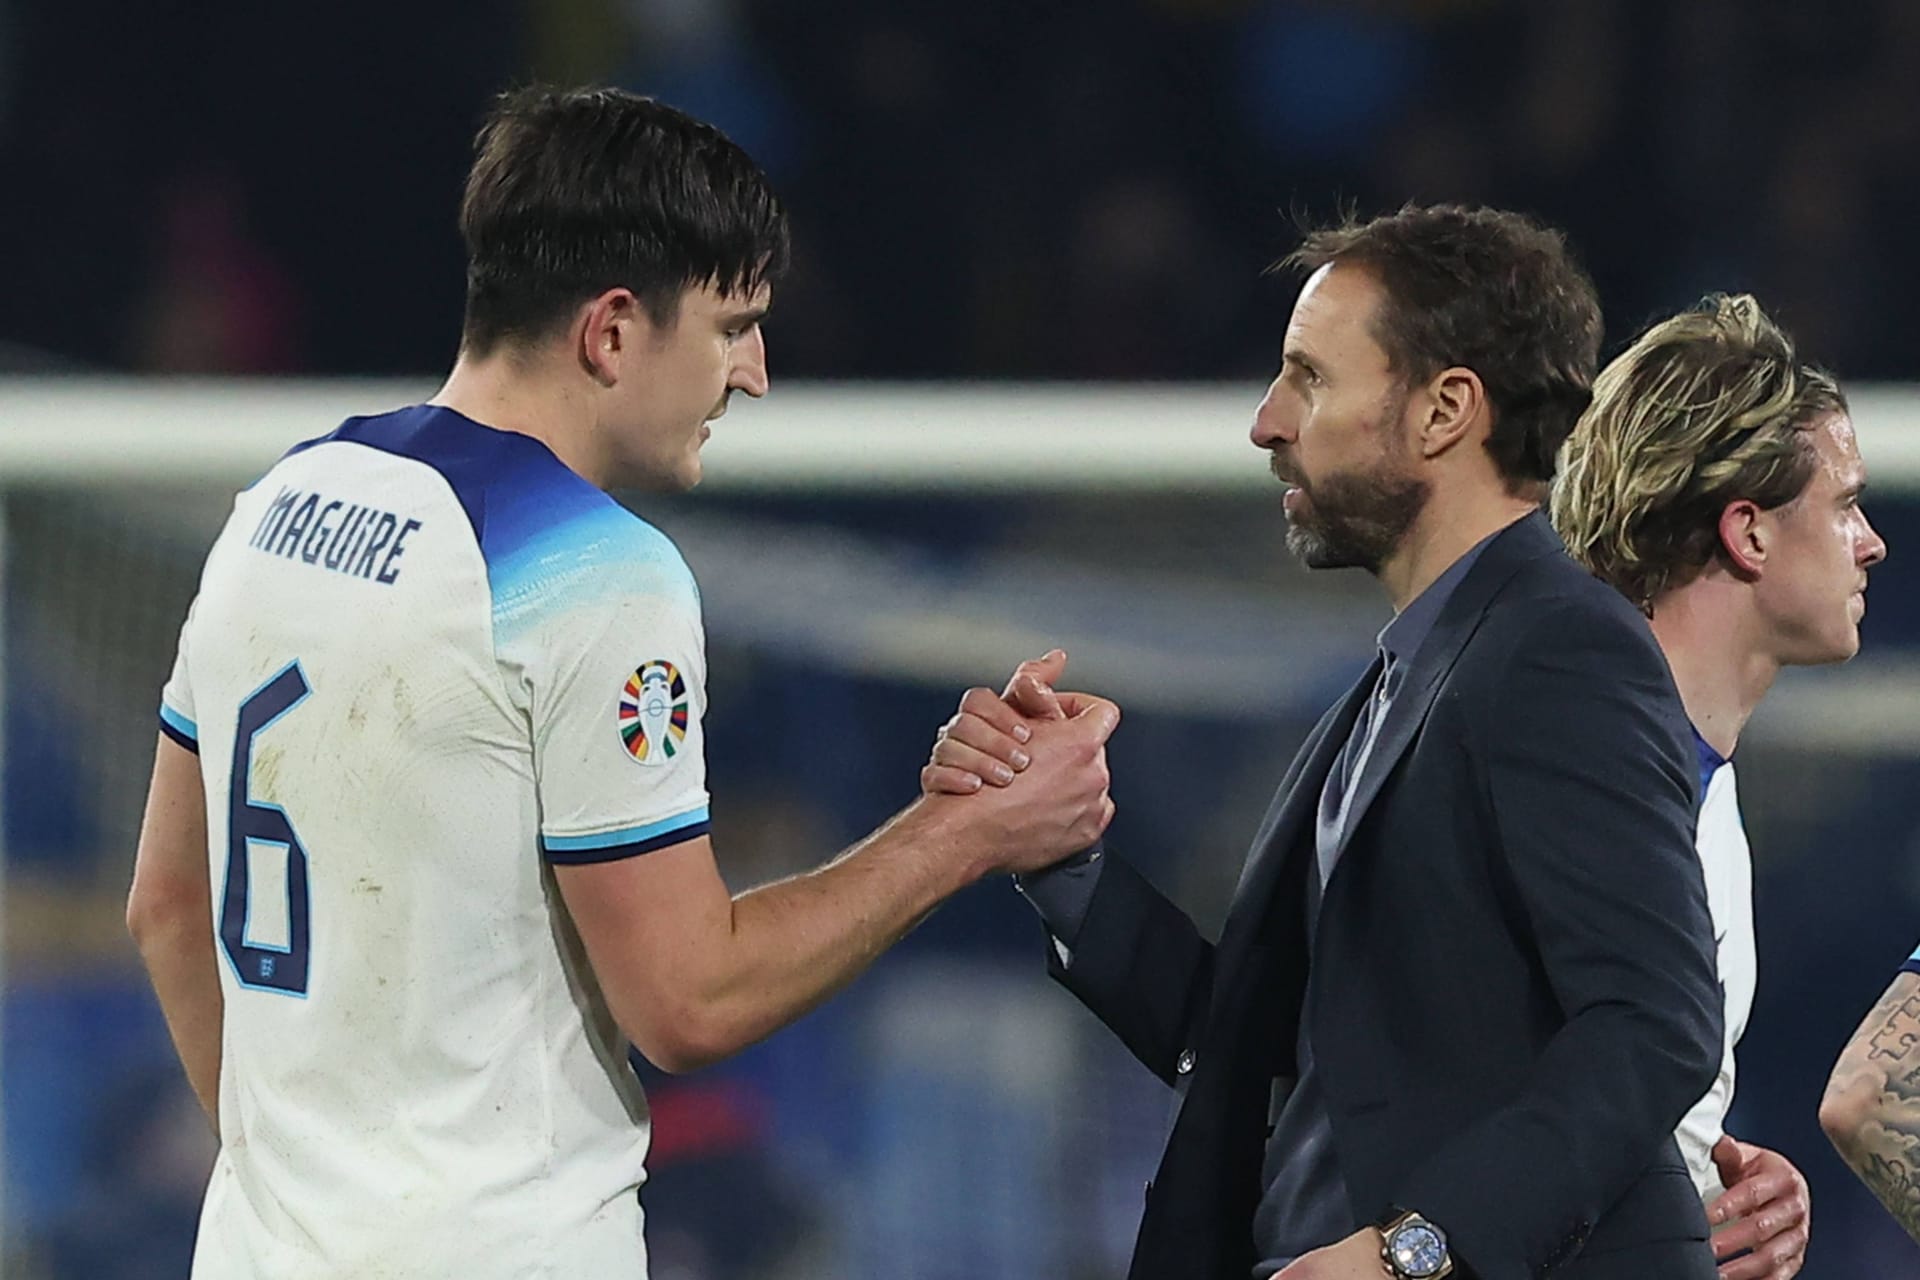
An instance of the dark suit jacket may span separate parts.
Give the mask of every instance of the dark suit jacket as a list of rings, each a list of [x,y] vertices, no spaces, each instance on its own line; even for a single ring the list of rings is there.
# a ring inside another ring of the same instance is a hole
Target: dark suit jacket
[[[1717,1078],[1724,1013],[1703,879],[1693,842],[1697,778],[1690,732],[1668,669],[1643,617],[1571,561],[1543,517],[1534,513],[1494,537],[1457,589],[1407,672],[1354,791],[1344,851],[1326,887],[1310,959],[1303,910],[1318,796],[1378,670],[1376,666],[1323,718],[1294,760],[1254,844],[1218,945],[1120,859],[1108,859],[1067,962],[1052,954],[1052,971],[1183,1097],[1138,1236],[1131,1280],[1246,1280],[1255,1261],[1250,1222],[1259,1199],[1271,1080],[1291,1075],[1304,993],[1313,984],[1311,1037],[1356,1229],[1397,1207],[1420,1211],[1449,1233],[1457,1262],[1481,1280],[1713,1277],[1704,1213],[1671,1136],[1681,1116]]]

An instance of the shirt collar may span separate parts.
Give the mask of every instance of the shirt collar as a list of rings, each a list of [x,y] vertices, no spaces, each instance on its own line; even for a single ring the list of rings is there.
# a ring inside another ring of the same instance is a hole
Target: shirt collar
[[[1379,633],[1378,642],[1389,666],[1401,664],[1415,657],[1448,601],[1491,540],[1505,530],[1497,530],[1483,538],[1454,562],[1413,601],[1398,613]]]
[[[1730,757],[1723,756],[1703,738],[1697,728],[1693,728],[1693,734],[1699,771],[1700,799],[1703,803],[1707,789],[1715,773],[1723,766],[1729,763]]]

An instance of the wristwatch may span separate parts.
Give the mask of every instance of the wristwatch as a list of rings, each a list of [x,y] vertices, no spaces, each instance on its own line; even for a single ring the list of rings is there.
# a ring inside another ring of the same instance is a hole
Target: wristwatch
[[[1402,1211],[1381,1225],[1383,1240],[1381,1255],[1388,1274],[1395,1280],[1438,1280],[1451,1274],[1454,1269],[1444,1231],[1416,1212]]]

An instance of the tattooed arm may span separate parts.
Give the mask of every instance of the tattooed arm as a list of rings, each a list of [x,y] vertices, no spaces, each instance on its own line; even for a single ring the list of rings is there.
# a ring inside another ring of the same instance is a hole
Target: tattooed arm
[[[1845,1161],[1876,1195],[1909,1234],[1920,1241],[1920,973],[1901,972],[1843,1050],[1832,1073],[1820,1109],[1820,1123]]]

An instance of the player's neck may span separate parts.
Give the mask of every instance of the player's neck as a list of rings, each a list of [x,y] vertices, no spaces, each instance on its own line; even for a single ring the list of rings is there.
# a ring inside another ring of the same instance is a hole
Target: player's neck
[[[597,448],[594,406],[564,377],[555,376],[540,365],[536,357],[523,357],[503,352],[476,359],[463,351],[440,390],[429,402],[454,411],[485,426],[526,435],[543,443],[570,469],[603,489],[609,487],[602,473],[606,470]]]
[[[1777,677],[1780,663],[1767,652],[1761,627],[1745,604],[1742,587],[1711,574],[1664,596],[1655,605],[1651,625],[1670,666],[1689,719],[1700,736],[1723,757],[1731,757],[1743,728]]]

